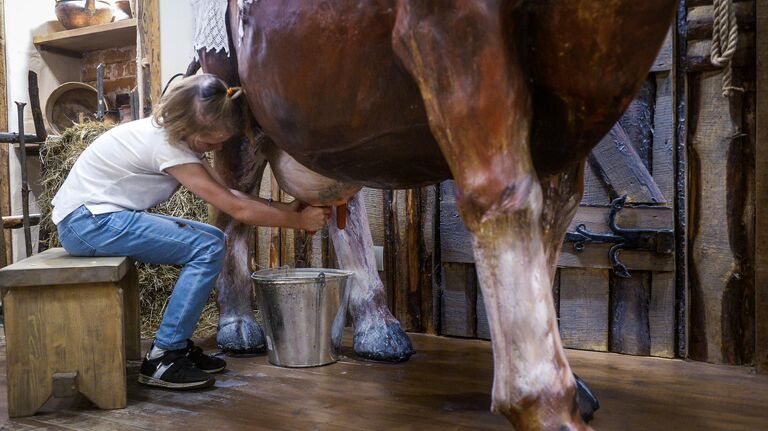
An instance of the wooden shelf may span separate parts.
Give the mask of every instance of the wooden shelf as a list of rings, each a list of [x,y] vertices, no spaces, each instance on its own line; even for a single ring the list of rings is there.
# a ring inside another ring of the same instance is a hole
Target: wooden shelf
[[[40,49],[80,58],[83,53],[103,49],[136,45],[137,29],[137,18],[132,18],[102,25],[92,26],[35,36],[32,41]]]

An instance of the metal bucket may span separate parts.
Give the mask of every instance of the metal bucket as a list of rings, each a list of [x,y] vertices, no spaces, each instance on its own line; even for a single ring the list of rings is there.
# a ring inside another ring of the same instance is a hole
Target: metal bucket
[[[273,364],[285,367],[311,367],[324,365],[336,362],[339,358],[340,350],[348,303],[347,279],[353,272],[334,269],[308,268],[263,269],[252,274],[255,284],[256,299],[262,318],[266,338],[269,360]]]

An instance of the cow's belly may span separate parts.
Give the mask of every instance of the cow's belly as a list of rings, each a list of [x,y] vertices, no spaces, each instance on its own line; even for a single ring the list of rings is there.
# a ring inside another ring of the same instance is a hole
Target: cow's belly
[[[429,129],[426,113],[416,84],[400,65],[391,48],[391,31],[395,20],[394,1],[373,1],[375,8],[358,1],[336,1],[333,8],[323,8],[324,2],[289,0],[262,0],[251,3],[243,27],[243,37],[238,41],[238,30],[234,31],[239,63],[239,73],[255,118],[277,145],[305,166],[328,177],[374,187],[406,187],[436,182],[450,177],[449,169]],[[232,26],[236,30],[240,24],[235,21]]]

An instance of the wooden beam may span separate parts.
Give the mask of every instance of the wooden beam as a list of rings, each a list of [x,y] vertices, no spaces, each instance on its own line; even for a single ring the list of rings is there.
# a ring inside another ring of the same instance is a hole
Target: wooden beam
[[[675,357],[675,272],[652,272],[651,279],[650,301],[648,315],[650,339],[650,355],[655,356],[669,358]]]
[[[409,263],[408,258],[408,239],[407,190],[395,190],[392,206],[394,244],[391,249],[395,252],[395,260],[394,273],[391,274],[394,281],[394,308],[393,313],[406,331],[418,331],[419,321],[412,316]]]
[[[394,190],[385,190],[382,196],[384,239],[383,251],[384,257],[384,283],[387,300],[387,304],[391,312],[395,315],[395,303],[397,276],[397,261],[396,257],[397,249],[397,241],[398,237],[396,232],[397,226],[396,208],[393,208],[395,192]]]
[[[269,267],[274,268],[282,266],[282,242],[281,229],[276,227],[270,228],[271,234],[269,253]],[[276,202],[280,202],[280,188],[274,175],[270,175],[271,191],[270,198]]]
[[[671,27],[663,44],[651,68],[650,72],[658,72],[669,71],[672,69],[673,57],[673,51],[672,36],[674,27]]]
[[[256,269],[265,269],[270,267],[271,232],[271,228],[267,227],[257,227],[256,230],[255,246],[256,252]],[[264,199],[269,199],[271,196],[271,188],[272,184],[271,179],[271,168],[268,164],[264,171],[259,187],[258,196]]]
[[[137,85],[139,93],[139,103],[140,117],[144,117],[144,109],[158,102],[161,94],[161,87],[160,32],[159,0],[138,0],[136,8],[138,21],[137,42]]]
[[[749,360],[740,335],[748,331],[739,318],[744,309],[748,309],[751,298],[745,300],[743,292],[751,281],[744,265],[748,234],[741,217],[752,203],[740,198],[747,187],[745,179],[751,169],[742,149],[743,97],[738,93],[729,99],[722,96],[722,74],[718,72],[703,72],[692,80],[690,109],[697,114],[690,124],[689,174],[690,180],[690,259],[689,282],[691,291],[690,318],[691,325],[689,355],[692,359],[718,363],[740,364]],[[737,74],[735,84],[740,84]]]
[[[651,342],[649,316],[649,310],[651,291],[651,272],[643,271],[636,271],[631,278],[612,277],[610,293],[610,351],[618,353],[648,356],[651,352]],[[669,333],[673,334],[673,328],[669,327]]]
[[[688,331],[690,327],[688,323],[689,312],[688,257],[688,187],[689,183],[688,174],[688,75],[684,69],[687,47],[684,31],[684,27],[681,23],[685,20],[687,15],[686,0],[681,0],[678,6],[674,27],[675,31],[673,41],[674,45],[672,74],[673,78],[672,87],[672,94],[674,114],[673,136],[674,160],[674,224],[676,249],[675,254],[675,323],[676,329],[675,340],[676,355],[682,358],[688,358]]]
[[[689,9],[690,8],[701,6],[713,5],[713,0],[686,0],[686,5]],[[750,0],[735,0],[735,3],[752,1]]]
[[[439,232],[439,228],[437,215],[439,203],[437,189],[437,185],[421,187],[419,204],[421,208],[421,221],[418,227],[419,231],[418,245],[419,261],[418,274],[419,286],[418,291],[421,297],[421,323],[422,331],[429,334],[438,334],[439,322],[438,289],[435,288],[435,269],[436,259],[435,255],[436,249],[435,240]]]
[[[14,216],[2,216],[2,227],[5,229],[18,229],[23,227],[23,217],[18,215]],[[41,214],[30,214],[30,219],[29,221],[31,226],[35,226],[39,224],[41,219]]]
[[[442,266],[442,272],[441,317],[441,335],[472,337],[477,335],[478,314],[477,303],[479,291],[474,264],[444,262]],[[487,332],[487,321],[484,321],[486,330]],[[484,308],[481,313],[484,317]]]
[[[666,203],[666,199],[662,194],[642,160],[632,145],[629,137],[621,125],[617,122],[611,130],[592,151],[589,157],[590,162],[598,171],[609,189],[612,198],[627,196],[627,203],[644,203],[661,204]]]
[[[560,317],[560,331],[564,347],[588,350],[604,351],[608,350],[609,326],[609,274],[607,270],[584,268],[576,269],[561,269],[560,274],[560,299],[559,303]]]
[[[0,90],[0,129],[4,131],[8,130],[8,114],[7,110],[8,104],[6,91],[7,85],[6,66],[5,61],[6,57],[5,46],[4,0],[0,0]],[[0,145],[0,215],[10,215],[9,158],[9,150],[7,145]],[[12,261],[12,244],[11,240],[12,236],[10,231],[3,231],[3,246],[0,250],[0,266],[5,266],[7,263]]]
[[[668,72],[660,72],[655,75],[656,83],[656,101],[654,106],[653,137],[652,174],[655,182],[662,194],[667,200],[667,206],[673,206],[675,158],[674,149],[674,105],[672,92],[674,76]]]
[[[688,42],[685,69],[688,72],[694,72],[715,71],[723,68],[715,66],[711,63],[711,49],[712,43],[711,39],[706,39],[702,40],[694,40]],[[733,66],[738,67],[754,64],[755,40],[755,32],[742,33],[740,32],[738,36],[737,46],[732,60]]]
[[[713,18],[714,20],[713,6],[704,6],[693,7],[688,10],[686,37],[689,40],[712,39]],[[748,1],[734,4],[734,11],[737,19],[737,23],[739,31],[752,31],[755,27],[755,14],[753,13],[755,6],[755,1]]]
[[[400,269],[407,271],[407,288],[401,290],[406,297],[407,317],[409,322],[406,326],[417,332],[423,332],[422,317],[422,299],[420,290],[422,277],[422,254],[423,250],[420,245],[422,236],[423,212],[421,206],[421,188],[406,189],[405,206],[406,230],[405,234],[406,262],[405,267]]]
[[[756,188],[756,208],[755,225],[761,227],[768,223],[768,0],[757,0],[757,71],[756,75],[757,89],[757,104],[756,111],[757,123],[756,152],[755,156],[756,172],[755,176]],[[768,373],[768,230],[757,228],[756,232],[755,251],[755,319],[756,333],[755,340],[756,352],[755,359],[757,371],[761,373]]]

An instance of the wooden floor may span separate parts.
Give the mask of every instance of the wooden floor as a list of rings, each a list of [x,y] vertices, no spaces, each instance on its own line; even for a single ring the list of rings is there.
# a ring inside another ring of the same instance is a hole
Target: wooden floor
[[[229,371],[221,376],[215,389],[195,392],[175,392],[139,386],[135,381],[138,367],[133,363],[129,368],[129,404],[126,409],[107,411],[95,410],[85,404],[21,419],[8,420],[5,389],[5,342],[0,340],[0,430],[189,430],[394,430],[509,429],[504,419],[489,412],[492,362],[489,342],[411,335],[418,353],[405,364],[391,365],[358,361],[351,356],[334,365],[308,369],[286,369],[270,365],[264,356],[228,358]],[[592,387],[601,399],[602,407],[592,425],[599,430],[768,430],[768,376],[754,374],[753,369],[569,350],[568,355],[573,367]],[[350,335],[344,336],[348,346]]]

